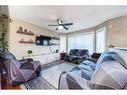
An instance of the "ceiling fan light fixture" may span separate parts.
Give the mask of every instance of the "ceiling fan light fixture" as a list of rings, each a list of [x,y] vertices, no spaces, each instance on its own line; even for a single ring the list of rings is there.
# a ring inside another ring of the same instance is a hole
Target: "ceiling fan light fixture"
[[[54,30],[58,31],[56,30],[63,30],[61,29],[69,30],[69,28],[67,26],[73,25],[73,23],[64,23],[59,19],[57,19],[57,24],[53,25],[55,24],[49,25],[47,26],[55,26],[57,28]]]
[[[59,24],[58,29],[60,29],[60,30],[64,28],[61,24],[60,26]]]

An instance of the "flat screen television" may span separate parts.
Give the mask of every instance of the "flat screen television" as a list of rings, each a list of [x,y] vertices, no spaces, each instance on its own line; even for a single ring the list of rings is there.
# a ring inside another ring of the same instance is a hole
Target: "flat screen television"
[[[36,45],[37,45],[50,46],[51,45],[50,40],[51,42],[51,37],[40,35],[38,36],[36,36],[36,41],[35,39]]]

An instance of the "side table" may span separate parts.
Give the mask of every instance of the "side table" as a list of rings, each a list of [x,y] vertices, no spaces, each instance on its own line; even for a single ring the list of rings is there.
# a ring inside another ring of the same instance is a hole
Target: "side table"
[[[90,56],[93,58],[99,59],[99,58],[101,54],[102,53],[94,53]]]
[[[64,60],[66,53],[60,53],[60,60]]]

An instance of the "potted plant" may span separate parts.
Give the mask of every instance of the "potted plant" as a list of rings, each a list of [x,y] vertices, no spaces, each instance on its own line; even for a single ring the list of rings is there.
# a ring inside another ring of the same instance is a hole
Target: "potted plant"
[[[8,27],[8,23],[11,23],[13,21],[9,18],[10,17],[4,14],[0,13],[0,29],[1,27],[0,32],[1,32],[0,39],[0,53],[7,52],[8,50],[8,42],[6,40],[6,36]]]
[[[28,56],[32,56],[30,55],[34,52],[32,50],[28,50],[27,54],[28,52]]]

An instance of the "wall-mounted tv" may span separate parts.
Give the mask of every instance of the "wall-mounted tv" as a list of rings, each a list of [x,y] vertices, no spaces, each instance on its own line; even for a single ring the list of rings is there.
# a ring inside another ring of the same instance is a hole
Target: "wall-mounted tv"
[[[38,35],[40,36],[36,36],[36,41],[35,39],[36,45],[42,45],[47,46],[51,45],[50,40],[51,42],[51,37],[46,36],[42,35]]]

